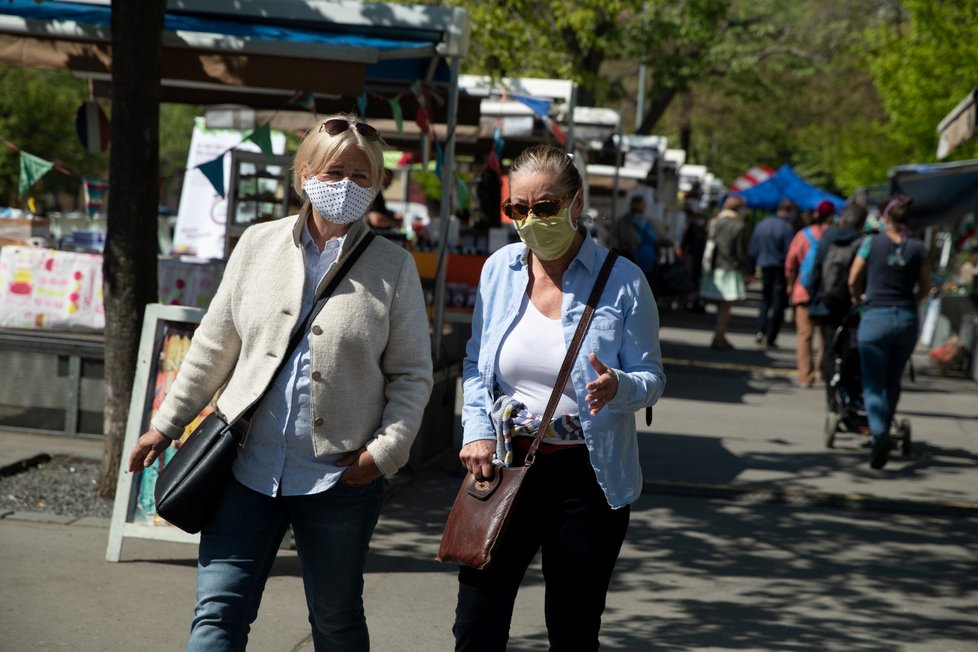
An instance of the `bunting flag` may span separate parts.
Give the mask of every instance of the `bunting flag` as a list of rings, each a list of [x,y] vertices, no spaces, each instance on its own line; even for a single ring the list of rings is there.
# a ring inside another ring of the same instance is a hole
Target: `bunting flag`
[[[83,177],[83,184],[85,207],[89,218],[94,218],[100,210],[104,209],[105,201],[105,196],[109,186],[108,182],[102,180]]]
[[[510,98],[520,102],[529,107],[534,113],[536,115],[542,119],[547,119],[551,107],[553,102],[548,99],[535,98],[518,95],[511,95]]]
[[[550,130],[560,145],[566,148],[568,141],[568,137],[557,122],[546,116],[543,121]]]
[[[53,167],[53,163],[20,150],[20,174],[18,188],[18,194],[21,196]]]
[[[435,140],[435,173],[439,180],[443,179],[442,178],[442,169],[444,162],[444,156],[442,148],[439,142]]]
[[[494,127],[493,134],[493,139],[494,151],[497,159],[497,163],[501,161],[505,142],[503,138],[500,126],[498,124]]]
[[[110,125],[105,113],[97,102],[89,100],[84,102],[76,112],[75,121],[75,127],[81,142],[88,152],[95,154],[105,152],[108,147],[110,135]]]
[[[358,107],[360,119],[365,119],[366,115],[367,107],[367,95],[365,91],[357,98]]]
[[[315,114],[316,110],[315,98],[312,92],[297,91],[289,100],[287,103],[288,106],[298,107]]]
[[[468,186],[462,178],[456,177],[455,181],[458,207],[462,209],[466,209],[469,207],[470,195]]]
[[[398,134],[403,137],[404,133],[403,122],[403,111],[398,97],[392,97],[387,100],[390,106],[392,116],[397,128]]]
[[[249,140],[256,144],[264,155],[272,162],[274,159],[274,153],[271,142],[270,123],[266,122],[254,130],[252,133],[245,137],[245,140]],[[221,194],[223,195],[223,181]]]
[[[219,196],[225,197],[224,170],[224,153],[216,158],[196,166],[205,176],[210,182]]]

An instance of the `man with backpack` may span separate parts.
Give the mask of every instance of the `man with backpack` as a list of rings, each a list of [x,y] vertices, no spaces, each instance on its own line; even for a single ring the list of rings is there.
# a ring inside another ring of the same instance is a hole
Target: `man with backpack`
[[[812,272],[807,288],[810,298],[809,317],[818,324],[825,346],[830,349],[834,333],[846,318],[852,302],[848,287],[849,272],[857,250],[864,236],[863,230],[867,217],[866,207],[850,203],[844,207],[837,225],[826,230],[816,248]],[[828,381],[835,372],[834,357],[829,353],[823,356],[821,368],[823,378]]]
[[[796,361],[800,386],[808,388],[813,387],[816,379],[816,371],[821,369],[825,345],[824,340],[819,343],[814,358],[812,349],[815,327],[809,315],[808,307],[810,296],[807,287],[814,269],[817,246],[830,220],[835,215],[835,205],[829,201],[823,199],[816,207],[811,223],[796,233],[789,248],[785,263],[785,271],[790,299],[795,311],[796,341]]]

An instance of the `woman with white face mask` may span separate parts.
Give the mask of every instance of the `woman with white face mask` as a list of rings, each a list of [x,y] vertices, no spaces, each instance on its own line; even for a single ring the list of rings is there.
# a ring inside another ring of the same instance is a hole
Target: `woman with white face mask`
[[[614,264],[566,384],[561,388],[556,408],[512,512],[510,523],[487,568],[461,567],[455,626],[456,650],[505,651],[514,603],[522,577],[538,551],[542,552],[546,589],[546,620],[551,650],[597,650],[600,621],[611,576],[628,526],[630,504],[639,497],[642,485],[634,412],[657,402],[665,386],[658,335],[658,316],[653,294],[640,268],[621,257]],[[512,219],[522,242],[504,247],[490,257],[483,268],[463,370],[464,390],[462,464],[475,478],[492,478],[496,466],[521,466],[536,433],[585,304],[609,251],[596,243],[578,223],[584,204],[580,176],[570,156],[557,146],[541,145],[522,152],[510,166],[510,194],[502,209]]]
[[[177,378],[129,458],[133,473],[154,463],[222,387],[216,408],[232,423],[247,414],[250,425],[217,511],[201,531],[195,612],[188,650],[244,650],[269,571],[285,532],[291,525],[301,565],[315,649],[367,651],[369,643],[362,601],[363,571],[368,543],[377,522],[389,477],[406,463],[432,387],[432,367],[427,313],[415,263],[406,250],[381,238],[373,238],[344,275],[291,354],[282,362],[291,334],[299,329],[321,289],[329,284],[369,231],[363,218],[382,181],[383,155],[378,132],[352,115],[330,116],[300,144],[293,164],[293,188],[307,199],[298,215],[248,228],[230,256],[222,282],[195,334]]]

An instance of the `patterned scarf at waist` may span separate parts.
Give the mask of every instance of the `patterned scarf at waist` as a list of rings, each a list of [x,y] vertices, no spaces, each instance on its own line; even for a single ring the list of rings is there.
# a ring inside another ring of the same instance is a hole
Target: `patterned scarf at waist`
[[[494,403],[490,416],[497,437],[496,456],[494,463],[509,468],[513,462],[513,447],[512,438],[516,436],[526,436],[535,437],[542,419],[542,415],[534,415],[528,411],[524,404],[510,396],[502,395]],[[569,414],[555,418],[548,424],[542,441],[552,440],[568,441],[583,440],[584,436],[579,415]]]

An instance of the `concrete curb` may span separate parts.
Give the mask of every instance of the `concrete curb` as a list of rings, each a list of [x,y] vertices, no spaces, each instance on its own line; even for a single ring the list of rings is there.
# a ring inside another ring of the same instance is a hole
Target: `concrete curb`
[[[891,513],[978,518],[978,503],[959,501],[919,501],[904,499],[893,499],[861,494],[844,494],[802,489],[752,486],[748,485],[721,485],[663,481],[645,481],[642,493],[728,500],[755,503],[759,502],[824,507],[830,508]]]

